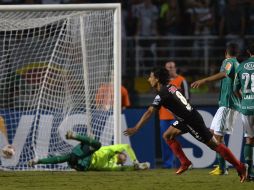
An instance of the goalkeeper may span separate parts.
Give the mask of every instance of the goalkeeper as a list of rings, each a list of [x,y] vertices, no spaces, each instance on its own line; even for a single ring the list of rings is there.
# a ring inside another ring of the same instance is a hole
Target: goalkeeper
[[[71,139],[76,140],[81,142],[73,148],[71,153],[65,155],[31,160],[28,163],[29,166],[33,166],[37,164],[54,164],[66,162],[68,163],[69,167],[78,171],[86,171],[90,170],[97,171],[114,171],[137,170],[144,170],[149,168],[150,166],[149,162],[139,163],[133,150],[128,144],[121,144],[106,146],[101,146],[101,143],[95,140],[83,135],[75,134],[71,131],[68,131],[66,135],[66,139]],[[131,166],[126,166],[124,165],[127,159],[126,152],[134,164]]]

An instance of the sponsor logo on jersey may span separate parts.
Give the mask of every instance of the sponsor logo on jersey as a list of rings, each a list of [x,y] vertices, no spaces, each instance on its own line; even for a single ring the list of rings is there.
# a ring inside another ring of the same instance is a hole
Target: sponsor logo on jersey
[[[178,90],[177,89],[175,86],[171,86],[168,90],[169,92],[173,94],[174,93]]]
[[[254,70],[254,62],[249,62],[244,64],[244,68],[247,70]]]
[[[227,62],[225,68],[227,71],[231,69],[232,65],[229,61],[228,64]]]
[[[161,101],[161,97],[158,95],[157,95],[154,100],[153,103],[153,105],[159,105],[160,101]]]
[[[254,99],[254,95],[247,95],[243,97],[245,98],[243,99]]]

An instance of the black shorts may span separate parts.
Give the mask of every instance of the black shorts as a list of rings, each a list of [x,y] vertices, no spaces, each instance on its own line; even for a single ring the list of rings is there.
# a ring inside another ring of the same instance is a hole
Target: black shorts
[[[173,123],[172,126],[182,131],[182,133],[184,133],[188,132],[195,138],[199,141],[205,143],[209,142],[212,139],[213,135],[210,131],[206,126],[201,115],[195,115],[195,118],[191,119],[193,120],[188,122],[184,121],[180,121],[178,120]]]

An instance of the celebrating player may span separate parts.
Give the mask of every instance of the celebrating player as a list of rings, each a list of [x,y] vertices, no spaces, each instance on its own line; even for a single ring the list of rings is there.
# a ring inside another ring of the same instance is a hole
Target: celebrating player
[[[37,164],[55,164],[60,163],[67,162],[70,167],[78,171],[96,170],[97,171],[113,171],[136,170],[141,170],[148,169],[150,166],[149,162],[139,163],[133,150],[128,144],[120,144],[108,146],[101,146],[101,143],[97,141],[86,136],[79,135],[70,131],[66,133],[66,138],[76,140],[82,142],[74,147],[71,153],[65,155],[46,158],[40,159],[34,159],[29,161],[28,164],[29,166],[33,166]],[[124,165],[126,161],[127,157],[126,153],[129,155],[130,159],[133,163],[133,166],[126,166]]]
[[[163,164],[163,168],[170,168],[174,166],[173,162],[175,158],[164,139],[163,138],[163,134],[175,121],[174,115],[167,109],[162,106],[160,110],[159,111],[160,127],[161,143],[161,149]],[[188,84],[185,78],[177,73],[177,69],[176,64],[174,61],[170,61],[165,64],[165,68],[168,70],[170,78],[169,83],[176,86],[188,101],[189,101],[190,96],[189,95],[189,89]]]
[[[148,120],[156,110],[160,109],[161,106],[163,106],[171,111],[179,119],[174,122],[167,130],[163,135],[165,140],[176,156],[180,161],[181,165],[175,174],[180,174],[187,170],[192,164],[185,155],[179,142],[174,138],[178,135],[188,132],[198,140],[204,143],[213,150],[219,153],[222,157],[233,165],[236,169],[240,177],[240,181],[244,182],[247,177],[247,165],[244,164],[237,160],[230,150],[222,143],[218,143],[209,130],[206,126],[201,115],[190,105],[186,99],[176,87],[172,85],[168,84],[169,76],[168,72],[164,67],[159,69],[155,69],[151,71],[150,76],[148,80],[150,84],[157,92],[157,94],[152,104],[144,114],[138,122],[135,127],[127,129],[124,133],[126,135],[132,135],[138,132],[138,131]]]

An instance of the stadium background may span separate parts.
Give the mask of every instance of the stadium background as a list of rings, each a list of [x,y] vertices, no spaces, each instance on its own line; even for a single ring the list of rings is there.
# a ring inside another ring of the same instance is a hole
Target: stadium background
[[[153,93],[145,79],[149,71],[152,67],[162,65],[169,60],[175,60],[178,68],[178,72],[186,77],[189,83],[204,76],[217,72],[224,56],[224,49],[226,44],[232,40],[241,42],[241,54],[239,58],[240,61],[247,57],[245,50],[246,45],[254,39],[254,3],[250,0],[182,0],[153,0],[149,6],[154,6],[157,11],[151,18],[155,23],[156,33],[151,32],[144,35],[137,30],[138,11],[143,2],[149,3],[149,0],[131,0],[127,1],[122,1],[122,16],[123,20],[122,29],[122,83],[128,89],[132,105],[124,113],[126,123],[126,127],[132,127],[144,111],[146,106],[153,100]],[[160,167],[160,147],[158,118],[155,114],[154,117],[140,133],[130,139],[138,157],[143,161],[147,160],[151,162],[153,167]],[[206,85],[198,90],[191,90],[191,101],[202,113],[208,126],[217,108],[217,100],[219,88],[219,83]],[[183,143],[184,150],[193,161],[195,167],[211,167],[215,160],[215,154],[201,146],[196,140],[194,143],[189,135],[179,138]],[[112,3],[120,1],[86,0],[56,0],[52,1],[42,0],[1,0],[0,4],[35,4],[58,3]],[[238,7],[240,22],[236,22],[236,28],[240,29],[238,34],[233,31],[225,30],[222,34],[220,28],[222,20],[228,20],[227,16],[224,11],[233,5]],[[238,158],[242,157],[242,127],[238,125],[233,136],[227,137],[226,142],[230,147]],[[167,3],[170,8],[176,6],[168,11],[177,10],[177,14],[173,16],[176,21],[173,25],[165,27],[165,21],[163,17],[162,10]],[[205,30],[201,31],[197,30],[197,24],[202,25]],[[207,20],[201,20],[199,19],[206,16]],[[206,15],[200,16],[201,13]]]

